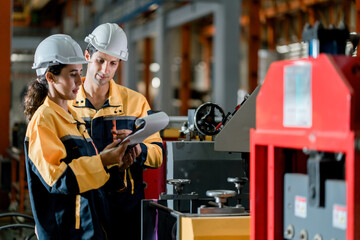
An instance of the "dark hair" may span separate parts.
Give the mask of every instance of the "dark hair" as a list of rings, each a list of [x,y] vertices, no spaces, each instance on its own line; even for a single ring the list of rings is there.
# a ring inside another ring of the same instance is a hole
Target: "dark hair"
[[[90,55],[90,59],[92,56],[92,55],[98,51],[90,42],[87,47],[86,48],[86,49],[89,53]]]
[[[28,86],[26,95],[24,99],[24,112],[27,122],[29,122],[37,109],[41,106],[43,102],[48,93],[48,83],[45,76],[46,73],[45,74],[30,82]],[[60,75],[61,71],[66,65],[64,64],[58,64],[60,65],[56,65],[48,67],[47,72],[50,72],[57,76]]]

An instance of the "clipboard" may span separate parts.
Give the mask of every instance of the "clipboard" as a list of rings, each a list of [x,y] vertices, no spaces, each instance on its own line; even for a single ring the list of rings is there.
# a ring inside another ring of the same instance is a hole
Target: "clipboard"
[[[161,131],[162,129],[166,128],[169,123],[169,117],[166,113],[161,111],[144,117],[138,118],[135,121],[135,126],[136,126],[135,130],[120,142],[116,145],[116,147],[103,151],[103,153],[106,152],[111,151],[115,149],[121,144],[126,141],[129,140],[129,144],[127,148],[127,150],[131,149],[139,143],[143,142],[146,138],[152,135],[157,132]]]

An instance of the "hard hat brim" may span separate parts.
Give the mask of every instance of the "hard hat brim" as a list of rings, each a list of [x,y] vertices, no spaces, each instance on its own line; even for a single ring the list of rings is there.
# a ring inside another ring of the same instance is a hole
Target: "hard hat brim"
[[[100,46],[94,41],[92,41],[92,39],[88,37],[86,37],[85,40],[85,42],[90,44],[94,46],[98,51],[102,52],[111,56],[117,58],[121,60],[126,61],[128,60],[128,52],[122,51],[121,50],[120,54],[116,54],[110,51],[108,51]]]
[[[77,64],[84,64],[91,63],[91,62],[86,60],[80,59],[79,60],[71,61],[60,61],[48,62],[44,62],[40,64],[36,65],[34,64],[32,67],[32,69],[46,68],[52,66],[62,64],[68,65]]]

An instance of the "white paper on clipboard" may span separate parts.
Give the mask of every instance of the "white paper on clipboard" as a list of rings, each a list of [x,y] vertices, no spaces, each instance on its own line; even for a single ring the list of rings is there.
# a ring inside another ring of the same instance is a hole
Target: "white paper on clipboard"
[[[137,144],[142,142],[148,137],[155,133],[160,131],[165,128],[166,128],[169,122],[169,118],[167,114],[164,112],[158,112],[135,120],[135,125],[139,127],[132,133],[122,140],[122,142],[129,140],[129,145]]]
[[[169,121],[169,119],[168,115],[164,112],[158,112],[135,120],[135,125],[139,127],[133,132],[121,141],[116,147],[102,151],[102,153],[105,153],[114,150],[122,143],[128,140],[129,140],[128,149],[130,149],[136,145],[136,144],[140,143],[148,137],[157,132],[158,132],[163,129],[168,125]]]

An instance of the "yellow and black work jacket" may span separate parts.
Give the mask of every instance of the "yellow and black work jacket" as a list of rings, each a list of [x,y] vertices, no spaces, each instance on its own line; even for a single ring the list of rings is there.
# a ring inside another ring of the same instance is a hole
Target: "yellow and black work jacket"
[[[109,144],[113,141],[112,129],[124,129],[135,130],[135,119],[146,116],[152,113],[149,105],[145,97],[141,94],[123,86],[117,84],[111,79],[109,89],[109,97],[103,106],[99,109],[95,109],[91,103],[86,97],[83,85],[80,89],[76,99],[72,104],[78,115],[86,122],[86,126],[89,133],[99,151],[101,151]],[[111,211],[121,210],[130,211],[138,204],[139,204],[144,197],[143,174],[143,167],[156,168],[161,166],[163,159],[164,149],[162,144],[162,140],[159,133],[155,133],[143,141],[140,145],[142,152],[141,156],[137,158],[132,166],[126,170],[124,178],[127,187],[125,191],[120,192],[116,192],[113,196],[109,197]]]
[[[84,122],[70,109],[71,115],[47,97],[44,102],[38,109],[28,124],[25,143],[26,167],[30,199],[39,239],[107,239],[106,229],[109,209],[103,191],[98,189],[108,182],[110,175],[105,169],[94,145],[86,130]]]

